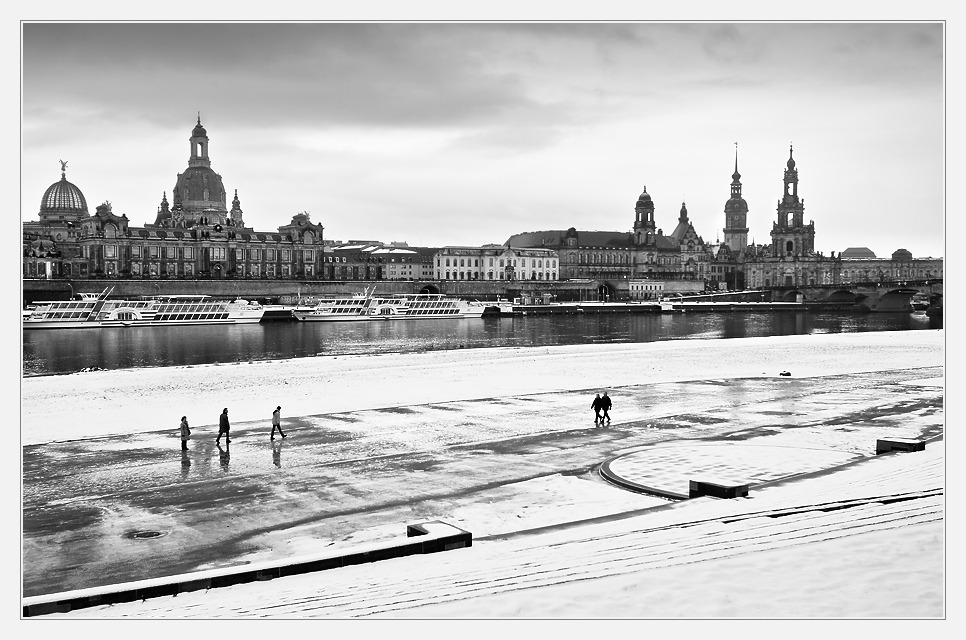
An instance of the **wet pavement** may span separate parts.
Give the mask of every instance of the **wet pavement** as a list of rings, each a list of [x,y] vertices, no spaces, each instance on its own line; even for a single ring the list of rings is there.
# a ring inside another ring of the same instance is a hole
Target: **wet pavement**
[[[596,427],[589,404],[595,391],[549,393],[283,418],[286,439],[269,440],[269,421],[233,424],[231,445],[215,446],[216,429],[193,429],[188,453],[182,454],[176,433],[158,432],[23,447],[23,595],[30,596],[289,557],[349,541],[356,534],[415,520],[448,519],[462,506],[492,499],[494,490],[526,492],[526,481],[556,475],[583,476],[619,492],[628,490],[605,482],[595,473],[603,462],[627,481],[668,494],[686,492],[687,480],[702,472],[757,483],[822,469],[875,454],[876,438],[929,438],[943,434],[943,386],[913,384],[918,380],[942,377],[941,367],[803,379],[789,378],[720,379],[612,388],[612,423]]]

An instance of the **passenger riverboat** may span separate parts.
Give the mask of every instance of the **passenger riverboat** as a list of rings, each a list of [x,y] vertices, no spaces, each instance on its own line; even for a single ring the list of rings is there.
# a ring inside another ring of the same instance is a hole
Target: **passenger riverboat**
[[[297,320],[306,322],[353,321],[415,319],[444,318],[472,318],[481,317],[486,307],[482,303],[447,297],[440,294],[409,294],[374,296],[368,289],[365,294],[321,300],[311,311],[298,310],[293,312]]]
[[[486,308],[485,304],[479,302],[447,297],[440,294],[413,294],[375,298],[370,305],[368,312],[370,319],[392,320],[397,319],[445,318],[478,318],[482,316]]]
[[[293,309],[292,313],[296,320],[310,322],[350,321],[363,321],[368,320],[368,311],[371,300],[371,294],[368,288],[365,293],[346,296],[322,299],[314,306],[306,308],[302,307]]]
[[[94,328],[140,326],[160,326],[259,323],[265,309],[258,303],[245,300],[219,300],[203,295],[173,295],[146,297],[134,300],[121,300],[109,299],[110,290],[106,289],[98,296],[85,295],[79,300],[36,302],[29,315],[23,315],[22,329]]]

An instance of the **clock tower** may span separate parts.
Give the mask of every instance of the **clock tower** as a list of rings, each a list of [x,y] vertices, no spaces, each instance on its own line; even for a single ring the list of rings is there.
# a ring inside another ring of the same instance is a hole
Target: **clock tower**
[[[732,178],[730,199],[726,202],[724,209],[725,217],[724,236],[724,243],[736,254],[742,252],[747,246],[748,233],[747,220],[748,204],[742,196],[741,176],[738,170],[737,147],[736,141],[735,169]]]

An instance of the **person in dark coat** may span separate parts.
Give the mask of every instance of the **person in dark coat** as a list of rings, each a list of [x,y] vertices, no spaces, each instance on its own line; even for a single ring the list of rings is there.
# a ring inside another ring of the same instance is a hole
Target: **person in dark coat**
[[[600,413],[603,406],[603,401],[599,393],[598,393],[592,403],[592,407],[595,412],[595,424],[596,426],[600,420],[601,422],[601,415]]]
[[[231,442],[229,435],[230,426],[228,416],[228,409],[224,408],[222,413],[220,416],[219,427],[219,431],[216,443],[220,444],[221,437],[224,435],[226,440],[226,444]]]
[[[609,424],[611,420],[609,416],[608,412],[612,405],[612,401],[605,390],[601,399],[601,408],[602,412],[601,423],[602,425],[605,418],[608,424]]]
[[[184,452],[188,449],[187,442],[189,438],[191,432],[187,421],[186,416],[182,416],[180,425],[180,429],[181,447]]]
[[[276,428],[283,439],[286,437],[281,428],[280,423],[280,414],[281,406],[277,406],[276,410],[273,412],[272,419],[272,423],[271,440],[276,439],[274,435]]]

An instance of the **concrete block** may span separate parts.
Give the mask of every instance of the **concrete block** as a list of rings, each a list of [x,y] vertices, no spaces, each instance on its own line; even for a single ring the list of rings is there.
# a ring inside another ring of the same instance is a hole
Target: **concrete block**
[[[727,499],[739,497],[746,497],[748,493],[749,484],[740,484],[717,482],[691,480],[689,483],[689,497],[692,498],[704,496],[708,496]]]
[[[923,451],[925,448],[925,442],[920,440],[912,439],[892,438],[894,439],[877,439],[876,444],[876,455],[897,451],[902,452]]]

